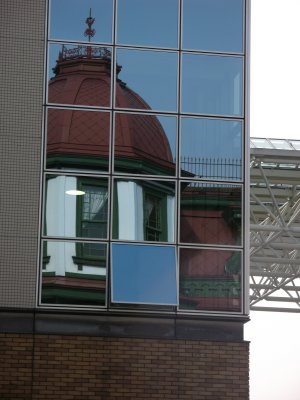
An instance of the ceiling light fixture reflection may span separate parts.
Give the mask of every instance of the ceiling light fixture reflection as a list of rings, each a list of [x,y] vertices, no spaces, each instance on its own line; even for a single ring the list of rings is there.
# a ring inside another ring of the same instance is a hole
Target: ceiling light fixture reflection
[[[83,191],[74,189],[72,190],[68,190],[65,192],[66,194],[76,196],[83,195],[86,193]]]

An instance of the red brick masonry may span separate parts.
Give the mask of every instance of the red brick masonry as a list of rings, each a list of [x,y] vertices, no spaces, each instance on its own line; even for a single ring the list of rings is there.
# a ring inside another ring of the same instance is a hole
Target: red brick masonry
[[[156,399],[191,400],[195,399],[208,400],[249,400],[249,352],[248,343],[216,342],[188,340],[167,340],[74,336],[15,334],[0,334],[0,400],[14,399],[33,400],[61,400]]]

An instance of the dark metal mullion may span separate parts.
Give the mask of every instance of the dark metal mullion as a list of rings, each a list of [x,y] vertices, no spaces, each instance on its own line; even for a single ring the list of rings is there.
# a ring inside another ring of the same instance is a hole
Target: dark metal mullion
[[[110,178],[109,185],[108,217],[108,223],[107,227],[108,231],[107,258],[107,272],[106,291],[107,289],[106,298],[106,308],[110,310],[111,300],[111,276],[112,278],[111,270],[112,266],[111,264],[112,234],[113,226],[112,228],[113,216],[113,189],[114,153],[114,141],[115,133],[114,135],[115,121],[115,92],[116,84],[115,86],[116,74],[116,37],[117,9],[117,0],[113,0],[113,9],[112,32],[112,43],[111,76],[111,101],[110,124],[110,149],[109,174]]]

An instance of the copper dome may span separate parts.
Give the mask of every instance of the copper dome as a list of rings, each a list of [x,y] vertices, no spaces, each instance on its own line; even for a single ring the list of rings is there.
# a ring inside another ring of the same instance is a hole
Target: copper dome
[[[49,81],[48,94],[50,103],[81,106],[110,107],[111,77],[111,63],[110,52],[105,48],[99,48],[83,46],[68,50],[63,46],[54,69],[55,76]],[[97,158],[108,159],[109,152],[110,112],[99,112],[51,108],[48,112],[47,135],[47,159],[53,161],[48,165],[53,166],[59,159],[58,168],[62,162],[62,154],[65,158],[80,157],[87,158],[97,164]],[[115,160],[126,160],[133,162],[142,170],[147,163],[149,171],[162,170],[164,174],[173,174],[174,168],[173,158],[168,139],[161,124],[156,116],[149,114],[116,113],[115,122]],[[116,97],[116,107],[124,109],[151,110],[150,106],[136,93],[118,78],[115,85]],[[122,68],[117,65],[117,75]],[[144,172],[139,170],[133,172]]]

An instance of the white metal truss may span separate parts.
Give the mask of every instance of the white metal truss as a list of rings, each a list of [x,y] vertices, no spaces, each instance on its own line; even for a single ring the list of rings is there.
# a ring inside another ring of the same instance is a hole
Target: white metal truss
[[[253,310],[300,312],[300,140],[266,139],[251,138],[250,179],[251,183],[250,198],[250,307]]]

